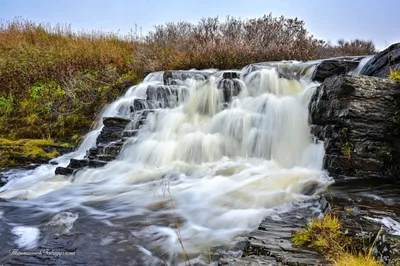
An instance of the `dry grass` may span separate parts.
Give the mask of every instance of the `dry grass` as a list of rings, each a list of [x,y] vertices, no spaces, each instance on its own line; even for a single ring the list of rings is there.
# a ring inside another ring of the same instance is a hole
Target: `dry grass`
[[[400,69],[390,69],[390,74],[389,78],[392,80],[396,81],[400,81]]]
[[[361,253],[354,255],[349,253],[345,253],[340,256],[340,257],[333,261],[333,265],[336,266],[383,266],[382,262],[378,261],[370,255],[365,255]]]
[[[324,254],[324,256],[338,266],[348,266],[369,265],[373,266],[384,265],[379,261],[372,256],[372,249],[375,245],[377,239],[382,232],[382,228],[378,233],[374,241],[369,248],[368,252],[356,250],[355,247],[359,245],[349,236],[343,233],[341,229],[342,225],[337,215],[333,212],[330,212],[320,219],[313,219],[306,228],[294,233],[292,240],[295,246],[305,246],[314,249],[320,253]]]
[[[223,69],[240,68],[249,63],[290,59],[307,60],[330,56],[373,53],[375,49],[371,42],[358,40],[350,42],[341,41],[336,45],[330,45],[321,40],[315,38],[306,30],[304,22],[296,18],[274,17],[270,14],[260,18],[245,20],[229,17],[222,22],[217,18],[206,18],[195,24],[185,22],[173,23],[158,26],[147,36],[139,38],[135,33],[125,36],[100,31],[86,32],[73,32],[68,24],[52,26],[21,19],[0,23],[0,136],[13,139],[24,138],[53,138],[69,141],[72,136],[86,133],[101,107],[121,95],[126,87],[139,81],[149,72],[167,69],[198,69],[214,67]]]

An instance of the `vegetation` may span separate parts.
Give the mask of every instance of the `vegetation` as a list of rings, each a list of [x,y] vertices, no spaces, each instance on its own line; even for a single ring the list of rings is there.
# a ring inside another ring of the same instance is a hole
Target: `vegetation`
[[[0,137],[11,139],[54,139],[73,143],[70,137],[84,134],[92,125],[98,111],[103,106],[121,95],[128,86],[138,82],[149,72],[167,69],[214,68],[240,68],[247,64],[255,62],[291,59],[304,60],[343,55],[371,54],[376,51],[372,42],[358,40],[347,42],[342,40],[336,45],[329,44],[312,36],[305,28],[304,22],[296,18],[274,17],[270,14],[256,19],[243,20],[230,17],[221,22],[218,18],[206,18],[195,24],[185,22],[171,23],[158,26],[146,36],[139,36],[135,31],[126,36],[104,32],[73,32],[70,26],[52,26],[19,19],[0,24]]]
[[[390,69],[390,77],[389,77],[391,80],[400,81],[400,69]]]
[[[48,139],[29,139],[11,140],[0,138],[0,167],[7,167],[12,166],[16,164],[28,164],[34,162],[39,162],[48,160],[55,157],[59,155],[58,148],[60,147],[64,148],[68,148],[72,146],[67,143],[56,143],[52,140]]]
[[[295,246],[303,246],[314,249],[320,253],[324,254],[328,260],[334,262],[334,265],[342,266],[349,265],[372,265],[381,265],[383,264],[372,257],[372,248],[375,243],[373,243],[368,252],[358,250],[354,247],[360,246],[349,236],[341,231],[341,223],[338,217],[333,213],[329,213],[320,219],[313,219],[306,228],[294,233],[292,240]]]

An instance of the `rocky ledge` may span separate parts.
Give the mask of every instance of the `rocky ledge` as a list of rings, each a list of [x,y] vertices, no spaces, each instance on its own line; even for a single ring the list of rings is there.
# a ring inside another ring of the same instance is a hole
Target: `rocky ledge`
[[[399,181],[400,145],[399,131],[400,127],[400,83],[387,79],[363,76],[345,76],[341,76],[327,79],[316,91],[310,102],[310,121],[312,125],[312,131],[316,137],[324,142],[325,149],[324,168],[335,178],[384,178]]]

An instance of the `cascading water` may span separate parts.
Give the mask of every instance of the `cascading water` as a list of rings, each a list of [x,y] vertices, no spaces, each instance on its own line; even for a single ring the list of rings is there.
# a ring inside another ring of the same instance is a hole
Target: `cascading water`
[[[147,256],[146,263],[155,264],[162,262],[161,257],[169,263],[176,264],[183,260],[181,254],[186,252],[193,261],[204,262],[204,254],[220,247],[231,247],[239,237],[257,227],[263,217],[274,214],[278,210],[290,210],[292,204],[311,198],[301,192],[313,185],[316,189],[314,195],[326,188],[333,181],[322,171],[323,145],[314,143],[308,127],[308,103],[311,94],[318,84],[310,81],[310,73],[314,69],[308,65],[294,64],[276,64],[251,71],[244,69],[240,74],[240,79],[221,80],[224,73],[213,70],[198,71],[193,75],[169,76],[167,83],[163,72],[152,73],[140,84],[129,89],[124,96],[118,99],[102,112],[102,117],[116,116],[134,119],[133,107],[140,100],[146,109],[152,109],[137,135],[127,140],[118,158],[101,168],[83,170],[70,177],[54,176],[54,165],[44,165],[33,171],[20,173],[0,189],[0,198],[34,208],[46,217],[63,214],[71,224],[80,219],[73,211],[79,209],[97,219],[105,222],[111,228],[120,225],[128,229],[135,222],[133,233],[137,239],[145,239],[140,245],[135,243],[141,256]],[[70,158],[82,158],[88,148],[95,146],[102,124],[100,119],[98,128],[91,132],[76,152],[56,159],[60,166],[66,166]],[[15,231],[22,226],[36,229],[22,231],[34,238],[29,243],[29,248],[35,248],[40,238],[41,225],[28,223],[33,219],[21,220],[12,222]],[[104,233],[104,246],[113,246],[112,237]],[[281,68],[286,73],[293,73],[298,79],[281,77]],[[164,94],[157,93],[156,86],[163,86]],[[218,86],[225,81],[225,91]],[[151,102],[146,101],[150,96]]]

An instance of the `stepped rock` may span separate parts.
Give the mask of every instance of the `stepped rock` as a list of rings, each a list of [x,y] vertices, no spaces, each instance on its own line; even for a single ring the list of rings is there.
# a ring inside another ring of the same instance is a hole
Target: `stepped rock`
[[[309,104],[312,131],[316,137],[324,141],[325,148],[324,167],[330,175],[336,178],[348,177],[363,178],[386,178],[399,181],[400,145],[399,131],[400,119],[400,83],[386,79],[358,76],[341,76],[327,79],[315,92]]]

